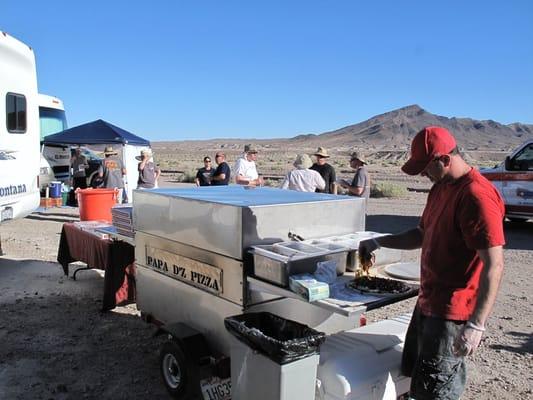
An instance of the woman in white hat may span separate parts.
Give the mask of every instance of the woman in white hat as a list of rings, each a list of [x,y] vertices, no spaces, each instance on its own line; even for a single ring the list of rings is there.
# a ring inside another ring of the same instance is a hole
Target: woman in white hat
[[[152,160],[152,153],[150,149],[145,149],[147,150],[142,150],[140,156],[136,156],[136,159],[140,161],[138,165],[138,169],[139,175],[137,185],[137,189],[152,189],[157,187],[157,181],[159,176],[161,172],[159,168],[156,166]]]
[[[281,186],[282,189],[287,189],[306,192],[313,192],[317,189],[323,190],[325,187],[325,181],[317,171],[310,169],[312,162],[310,158],[307,154],[299,154],[296,158],[293,164],[295,168],[287,174]]]

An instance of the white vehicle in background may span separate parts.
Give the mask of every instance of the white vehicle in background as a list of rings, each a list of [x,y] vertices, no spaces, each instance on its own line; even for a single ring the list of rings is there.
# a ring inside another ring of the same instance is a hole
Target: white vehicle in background
[[[533,139],[523,143],[508,156],[503,163],[493,168],[481,169],[480,172],[495,185],[500,192],[505,202],[506,216],[509,220],[516,222],[523,222],[533,217]]]
[[[39,184],[41,191],[45,188],[53,181],[68,181],[69,177],[70,161],[70,151],[68,147],[62,146],[43,146],[42,145],[41,149]],[[41,143],[46,136],[60,132],[68,128],[63,103],[61,100],[56,97],[40,94],[38,95],[39,106],[40,136]]]
[[[39,165],[39,125],[37,80],[35,58],[33,51],[30,47],[5,33],[1,31],[0,36],[0,223],[10,220],[24,217],[35,210],[39,206],[40,196],[38,187]]]

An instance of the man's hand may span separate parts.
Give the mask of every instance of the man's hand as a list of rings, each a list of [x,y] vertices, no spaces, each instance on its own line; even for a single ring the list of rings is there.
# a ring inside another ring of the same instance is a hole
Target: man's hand
[[[465,324],[465,325],[459,335],[456,339],[453,346],[454,353],[458,356],[468,356],[473,354],[480,344],[483,333],[481,330],[476,329],[472,328]]]
[[[363,259],[371,259],[372,255],[370,254],[373,252],[377,249],[379,248],[379,243],[373,238],[369,239],[360,241],[358,251],[359,257]]]
[[[346,189],[350,187],[350,185],[345,179],[341,179],[339,180],[338,181],[338,185],[342,186],[341,187]]]

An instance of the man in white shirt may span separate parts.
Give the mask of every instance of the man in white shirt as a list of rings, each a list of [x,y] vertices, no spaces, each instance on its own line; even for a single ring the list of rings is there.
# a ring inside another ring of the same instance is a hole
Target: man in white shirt
[[[257,149],[251,144],[246,144],[244,150],[244,154],[242,158],[237,159],[235,166],[234,165],[236,183],[243,185],[263,185],[263,179],[259,176],[256,167],[257,153],[258,153]]]
[[[299,154],[293,164],[296,169],[289,172],[286,176],[281,186],[282,189],[287,189],[305,192],[315,192],[315,189],[324,190],[326,184],[320,173],[314,170],[310,169],[313,163],[307,154]]]

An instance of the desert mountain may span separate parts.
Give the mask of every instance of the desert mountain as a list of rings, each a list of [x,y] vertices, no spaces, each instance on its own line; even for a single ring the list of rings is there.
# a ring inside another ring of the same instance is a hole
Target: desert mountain
[[[313,144],[319,144],[331,148],[348,148],[365,146],[393,150],[407,149],[415,134],[425,126],[436,125],[449,129],[455,136],[460,147],[469,150],[485,149],[496,150],[508,150],[528,139],[533,138],[533,125],[517,123],[505,125],[492,120],[476,120],[468,118],[450,118],[433,114],[415,104],[392,111],[378,115],[360,123],[317,135],[300,135],[289,140],[294,144],[305,143],[306,147]]]

